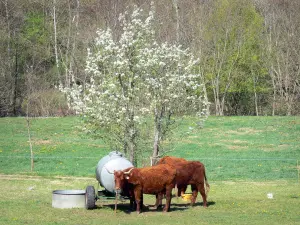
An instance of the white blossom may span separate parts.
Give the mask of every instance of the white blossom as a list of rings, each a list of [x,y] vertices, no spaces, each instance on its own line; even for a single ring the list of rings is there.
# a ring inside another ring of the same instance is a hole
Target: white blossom
[[[127,12],[120,14],[119,19],[123,32],[118,40],[114,40],[111,29],[100,29],[96,31],[97,35],[95,39],[95,47],[87,49],[86,67],[85,70],[89,78],[84,86],[73,83],[71,88],[64,88],[60,86],[60,89],[67,94],[68,101],[71,107],[78,113],[89,119],[94,123],[108,129],[114,129],[111,127],[118,127],[118,134],[121,140],[126,136],[125,124],[132,123],[138,124],[142,122],[143,115],[147,115],[164,107],[168,110],[178,112],[186,110],[185,106],[189,105],[194,108],[196,115],[200,118],[205,118],[208,114],[208,108],[209,104],[203,96],[201,80],[201,75],[194,70],[200,60],[192,55],[188,49],[183,49],[182,46],[172,45],[166,42],[159,44],[155,41],[155,33],[153,27],[154,15],[153,4],[152,9],[147,17],[143,19],[143,10],[135,6],[131,16]]]

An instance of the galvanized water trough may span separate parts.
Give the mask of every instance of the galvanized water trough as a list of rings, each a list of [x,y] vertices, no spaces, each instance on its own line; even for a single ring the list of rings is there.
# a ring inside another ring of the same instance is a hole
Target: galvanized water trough
[[[86,207],[85,198],[86,191],[84,190],[54,190],[52,194],[52,207],[57,208],[84,208]]]
[[[86,190],[57,190],[53,191],[52,196],[52,207],[57,208],[84,208],[91,209],[95,208],[95,202],[99,199],[111,199],[115,194],[115,188],[114,175],[110,172],[116,170],[121,170],[125,169],[129,167],[133,167],[132,163],[124,157],[122,153],[115,151],[108,154],[101,159],[98,163],[96,167],[96,178],[100,186],[104,188],[104,190],[98,191],[98,189],[96,194],[94,186],[87,186]],[[120,198],[125,199],[124,197],[120,196]]]

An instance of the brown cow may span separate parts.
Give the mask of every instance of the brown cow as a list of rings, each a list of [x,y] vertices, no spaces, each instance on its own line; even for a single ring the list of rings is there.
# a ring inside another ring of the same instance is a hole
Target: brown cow
[[[121,171],[114,171],[115,181],[115,189],[120,190],[124,183],[124,178],[129,182],[127,183],[133,184],[134,195],[137,207],[136,211],[139,213],[141,212],[142,198],[143,194],[155,194],[157,198],[155,206],[158,207],[158,206],[164,193],[166,196],[166,204],[163,210],[165,212],[169,211],[172,196],[171,194],[175,184],[176,173],[176,169],[168,165],[162,164],[161,165],[151,166],[153,167],[137,168],[131,167]]]
[[[135,210],[136,208],[135,200],[134,197],[133,188],[133,184],[128,183],[128,181],[126,180],[122,180],[121,186],[117,189],[116,188],[116,193],[120,194],[121,196],[128,197],[130,201],[130,206],[131,210]],[[120,171],[118,171],[114,170],[113,172],[109,170],[104,166],[106,169],[108,173],[113,174],[117,174],[118,177],[120,175],[118,175]]]
[[[176,183],[179,189],[186,186],[186,185],[191,185],[192,193],[192,198],[191,202],[192,206],[195,202],[199,191],[202,196],[203,200],[203,206],[207,208],[207,194],[209,190],[210,187],[207,181],[204,165],[201,162],[197,161],[188,161],[186,162],[182,162],[175,165],[174,164],[174,168],[176,168]]]
[[[156,163],[159,164],[166,164],[171,165],[183,162],[187,162],[188,161],[183,158],[180,158],[172,156],[166,156],[162,158]]]
[[[175,166],[179,163],[186,162],[188,161],[186,160],[185,159],[171,156],[166,156],[162,158],[157,162],[157,166],[159,164],[167,164],[171,166]],[[181,195],[185,194],[186,188],[187,190],[187,185],[183,185],[179,187],[177,184],[177,186],[178,192],[176,192],[177,196],[183,196]]]

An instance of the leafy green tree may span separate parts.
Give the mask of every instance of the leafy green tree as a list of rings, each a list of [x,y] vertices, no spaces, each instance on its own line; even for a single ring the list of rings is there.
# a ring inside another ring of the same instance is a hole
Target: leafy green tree
[[[267,69],[265,66],[263,58],[265,54],[264,40],[263,36],[265,31],[263,25],[264,21],[263,17],[259,14],[254,6],[249,2],[244,7],[239,10],[242,17],[239,23],[239,29],[242,34],[240,37],[240,43],[239,57],[236,64],[236,74],[233,78],[233,82],[228,92],[232,95],[237,95],[242,101],[238,102],[232,101],[231,104],[239,107],[239,111],[234,112],[237,114],[254,114],[259,115],[258,104],[258,95],[263,95],[269,91],[269,85],[267,81]]]
[[[241,1],[233,0],[221,0],[213,2],[214,6],[207,23],[205,27],[204,35],[207,45],[205,53],[209,56],[205,60],[206,78],[209,83],[208,89],[213,93],[215,111],[216,115],[224,115],[225,106],[229,95],[241,93],[253,93],[255,88],[257,92],[257,78],[262,75],[263,70],[260,63],[262,54],[261,39],[263,28],[263,20],[256,10],[252,2],[245,0]]]

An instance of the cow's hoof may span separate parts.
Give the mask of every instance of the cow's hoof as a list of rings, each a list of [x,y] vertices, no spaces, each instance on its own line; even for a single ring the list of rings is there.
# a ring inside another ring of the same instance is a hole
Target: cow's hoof
[[[159,206],[154,206],[153,209],[157,210],[163,207],[161,206],[163,205],[157,205]]]

